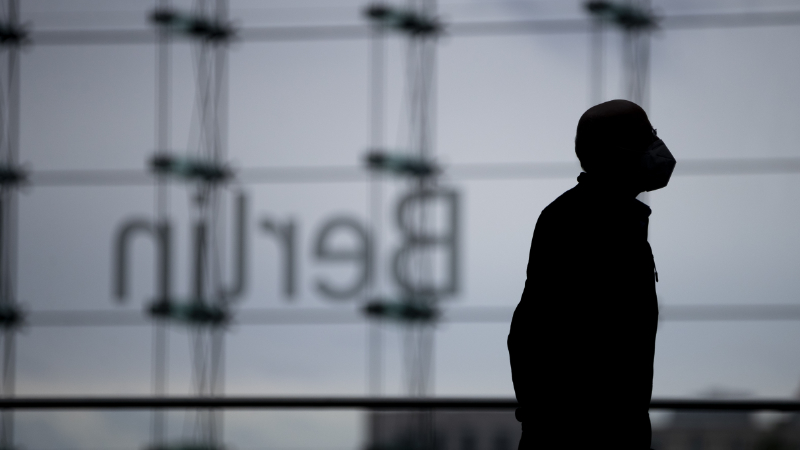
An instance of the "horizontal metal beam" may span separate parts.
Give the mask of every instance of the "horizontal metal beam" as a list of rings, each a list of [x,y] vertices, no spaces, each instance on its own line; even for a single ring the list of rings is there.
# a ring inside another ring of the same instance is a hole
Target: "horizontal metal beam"
[[[231,325],[355,325],[367,323],[368,319],[359,309],[323,308],[247,308],[233,311]],[[60,311],[31,311],[25,314],[25,325],[36,327],[89,327],[144,326],[154,324],[153,320],[142,311],[120,310],[78,310],[72,311],[62,310]],[[446,323],[509,323],[515,307],[463,306],[444,309],[440,321]]]
[[[800,305],[782,304],[766,304],[762,305],[660,305],[660,320],[670,322],[699,321],[800,321]],[[232,325],[354,325],[367,323],[367,318],[357,309],[323,308],[250,308],[235,310],[233,314]],[[85,311],[30,311],[25,316],[25,325],[35,327],[144,326],[154,323],[144,312],[127,310]],[[443,308],[440,322],[459,324],[509,324],[514,311],[514,306],[459,306]]]
[[[513,409],[519,406],[514,398],[411,398],[329,397],[18,397],[0,399],[0,409],[52,410],[59,409],[231,409],[355,409],[378,410],[433,409],[442,410],[492,410]],[[790,412],[800,411],[800,401],[779,399],[773,400],[716,400],[694,399],[652,399],[650,410],[733,411],[744,411],[748,412],[763,411]],[[601,410],[603,405],[587,405]]]
[[[74,170],[68,169],[64,170],[51,170],[31,171],[27,183],[32,186],[53,187],[84,186],[152,186],[155,182],[155,177],[150,173],[144,170],[132,169],[92,169],[84,170],[80,169]]]
[[[794,157],[756,157],[754,158],[719,158],[687,159],[679,160],[675,168],[674,175],[679,176],[740,175],[781,174],[793,174],[800,173],[800,158]]]
[[[659,310],[659,320],[673,322],[696,321],[800,321],[800,305],[787,304],[739,305],[724,304],[720,305],[660,305]]]
[[[574,178],[581,172],[578,162],[469,163],[445,165],[442,179],[451,181]],[[315,166],[261,167],[244,168],[237,171],[236,181],[245,184],[346,183],[367,182],[370,176],[365,167],[354,166]],[[680,160],[675,169],[674,176],[770,175],[775,174],[800,174],[800,157],[764,157],[760,158],[713,158]],[[33,186],[49,187],[114,186],[151,186],[156,180],[148,171],[133,169],[99,170],[52,170],[30,171],[29,184]],[[386,176],[387,180],[394,178]]]
[[[704,29],[737,28],[793,26],[800,25],[800,11],[792,11],[756,12],[735,13],[681,14],[661,16],[658,28],[673,30]]]
[[[457,22],[446,25],[444,36],[461,37],[585,33],[592,29],[591,18],[575,18],[570,19],[512,20],[507,21]],[[800,25],[800,11],[780,11],[776,12],[757,12],[710,14],[682,14],[661,16],[658,28],[664,30],[710,29],[791,26]],[[239,29],[236,40],[246,42],[283,42],[306,41],[357,40],[368,38],[373,34],[368,24],[344,24],[336,25],[246,27]],[[157,31],[151,29],[101,30],[33,30],[30,34],[31,41],[37,45],[122,45],[154,44],[158,39]]]

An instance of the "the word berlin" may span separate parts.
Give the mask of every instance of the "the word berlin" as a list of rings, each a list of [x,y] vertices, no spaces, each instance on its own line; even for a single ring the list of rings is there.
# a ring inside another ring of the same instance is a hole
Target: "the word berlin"
[[[408,192],[399,198],[394,209],[394,228],[399,234],[399,243],[390,256],[391,279],[404,294],[413,295],[419,293],[440,297],[454,295],[459,290],[460,254],[460,196],[456,190],[442,188]],[[350,266],[355,269],[355,276],[343,284],[341,280],[333,281],[321,274],[314,280],[315,288],[323,297],[339,300],[353,298],[362,294],[373,278],[373,263],[375,256],[372,234],[363,223],[352,215],[340,214],[325,220],[312,240],[312,256],[318,264]],[[157,223],[151,219],[133,218],[123,222],[114,236],[114,266],[112,283],[115,296],[119,299],[125,298],[128,292],[129,262],[132,241],[138,235],[151,237],[156,249],[157,296],[163,299],[173,298],[173,234],[171,221]],[[258,224],[263,237],[275,240],[282,269],[281,289],[286,299],[291,300],[297,296],[298,246],[297,222],[292,219],[280,221],[264,218]],[[219,293],[223,298],[232,299],[241,296],[246,290],[249,266],[247,224],[249,220],[247,195],[243,192],[238,194],[234,205],[233,250],[233,275],[230,285],[222,287]],[[199,222],[194,224],[192,232],[193,272],[193,292],[202,291],[203,275],[200,255],[207,247],[207,224]],[[444,258],[444,272],[424,286],[418,277],[412,276],[414,264],[424,252]],[[435,230],[420,230],[418,219],[423,209],[444,208],[444,225]],[[342,248],[341,235],[350,235],[351,246]]]

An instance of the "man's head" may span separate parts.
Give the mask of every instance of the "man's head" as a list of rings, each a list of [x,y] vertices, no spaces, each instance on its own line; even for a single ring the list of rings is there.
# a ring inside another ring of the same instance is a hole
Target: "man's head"
[[[594,178],[619,188],[624,192],[637,193],[659,189],[667,185],[676,163],[674,158],[663,142],[656,135],[643,109],[630,101],[622,100],[614,100],[594,106],[584,113],[578,123],[575,145],[575,150],[584,170]]]
[[[631,173],[648,147],[657,139],[645,111],[635,103],[625,100],[612,100],[592,107],[583,114],[579,121],[575,141],[575,152],[584,170],[588,173],[601,175],[624,176]]]

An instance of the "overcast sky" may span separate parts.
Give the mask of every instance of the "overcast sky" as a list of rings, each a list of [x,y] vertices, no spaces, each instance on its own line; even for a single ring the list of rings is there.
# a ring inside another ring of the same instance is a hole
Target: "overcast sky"
[[[800,115],[800,71],[799,26],[657,31],[652,40],[650,118],[679,162],[705,158],[800,157],[795,132]],[[438,52],[436,156],[442,163],[574,163],[573,140],[578,117],[590,106],[588,34],[443,37]],[[661,305],[746,304],[796,304],[800,285],[800,239],[797,233],[800,181],[796,175],[680,176],[679,171],[668,187],[651,195],[651,239],[660,278],[657,288]],[[231,49],[229,155],[235,167],[358,166],[368,144],[368,41],[354,40],[235,44]],[[90,169],[143,169],[154,147],[154,47],[146,45],[35,46],[23,53],[21,159],[33,170]],[[23,190],[20,203],[20,300],[28,310],[141,310],[152,294],[151,247],[141,242],[135,248],[132,292],[126,305],[115,304],[111,296],[112,239],[121,223],[132,217],[153,217],[152,187],[33,187]],[[352,271],[331,269],[313,257],[314,239],[325,221],[344,214],[367,224],[367,183],[244,184],[249,200],[249,284],[240,308],[304,308],[355,309],[361,300],[333,301],[321,297],[313,286],[320,277],[352,278]],[[792,397],[800,384],[799,327],[792,321],[765,322],[662,322],[657,337],[654,397],[692,397],[719,390],[761,397]],[[540,210],[575,183],[579,168],[573,174],[557,178],[467,181],[445,177],[441,184],[457,189],[461,196],[462,285],[448,306],[514,306],[521,295],[531,234]],[[243,395],[363,395],[366,391],[366,325],[232,326],[227,339],[226,393]],[[73,395],[150,394],[152,328],[130,327],[28,327],[18,341],[18,394],[23,395]],[[505,344],[509,324],[442,324],[436,327],[435,395],[513,396]],[[359,443],[362,417],[356,413],[266,413],[228,414],[228,441],[240,447],[351,448]],[[28,448],[135,448],[148,441],[146,413],[47,413],[20,414],[17,439]],[[25,0],[21,16],[35,29],[144,28],[149,2]],[[231,16],[242,26],[359,22],[360,1],[233,1]],[[580,2],[487,0],[439,3],[442,17],[452,21],[582,17]],[[172,148],[186,149],[193,102],[192,60],[187,44],[174,45]],[[278,246],[258,225],[263,219],[294,220],[298,228],[299,291],[293,304],[282,295]],[[796,9],[795,1],[715,1],[661,0],[654,5],[662,13],[781,11]],[[394,39],[389,46],[387,142],[401,145],[402,42]],[[391,181],[385,186],[380,276],[386,294],[396,292],[386,265],[400,237],[392,219],[395,203],[406,187]],[[176,287],[181,294],[189,292],[187,190],[174,188],[172,210],[178,249]],[[187,334],[177,328],[170,333],[170,394],[190,393]],[[386,327],[386,394],[403,394],[399,330]],[[623,95],[618,34],[607,34],[606,99]],[[172,432],[180,434],[180,415]]]

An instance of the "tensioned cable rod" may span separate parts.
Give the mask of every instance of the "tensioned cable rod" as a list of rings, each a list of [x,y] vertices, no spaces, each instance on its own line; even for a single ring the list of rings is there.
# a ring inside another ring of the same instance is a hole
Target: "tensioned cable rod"
[[[513,409],[519,406],[514,398],[437,398],[337,397],[238,397],[21,397],[0,399],[0,409],[33,409],[42,410],[65,409],[196,409],[204,408],[235,409],[356,409],[379,410],[431,409],[444,410],[496,410]],[[650,402],[650,410],[717,411],[765,411],[788,412],[800,411],[800,401],[783,399],[741,400],[669,399],[655,399]],[[597,407],[604,406],[587,402],[576,406]]]
[[[694,321],[800,321],[800,305],[767,304],[769,305],[660,305],[660,321],[676,322]],[[233,325],[353,325],[366,323],[366,319],[360,311],[355,309],[323,308],[294,309],[290,308],[251,308],[238,310],[233,319]],[[31,311],[26,315],[25,324],[29,326],[41,327],[128,326],[145,326],[153,322],[141,312],[128,310],[121,311],[107,310],[78,310],[76,311]],[[510,306],[462,306],[443,309],[441,320],[444,323],[477,324],[510,323],[514,308]]]
[[[445,166],[443,177],[451,181],[568,178],[575,177],[581,171],[577,162],[540,163],[477,163],[453,164]],[[237,171],[239,182],[247,184],[340,183],[367,182],[370,176],[362,166],[293,166],[280,167],[245,168]],[[721,159],[717,158],[681,160],[676,167],[674,175],[679,176],[744,175],[800,174],[800,157],[763,158],[741,158]],[[152,175],[144,170],[99,170],[45,170],[35,171],[30,174],[30,184],[34,186],[50,187],[85,186],[151,186],[153,182]]]
[[[591,18],[524,20],[450,23],[446,27],[445,36],[460,37],[516,35],[533,34],[559,34],[582,33],[591,31]],[[791,26],[800,25],[800,11],[707,14],[681,14],[660,16],[659,29],[670,30]],[[299,41],[368,39],[371,35],[370,26],[363,24],[339,25],[277,26],[257,27],[246,27],[239,30],[235,40],[250,42],[276,42]],[[35,30],[30,33],[31,40],[37,45],[90,45],[153,44],[157,39],[157,31],[148,29],[100,30]]]

